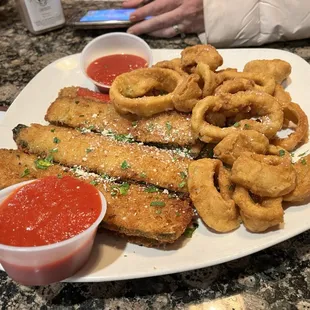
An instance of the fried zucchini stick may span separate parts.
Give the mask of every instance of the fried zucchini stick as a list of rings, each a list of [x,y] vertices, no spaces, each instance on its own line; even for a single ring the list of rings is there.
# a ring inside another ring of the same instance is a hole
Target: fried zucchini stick
[[[188,164],[192,161],[188,158],[182,157],[171,151],[159,149],[155,147],[146,146],[133,143],[120,142],[98,134],[90,133],[84,134],[76,130],[53,126],[45,126],[37,124],[33,124],[29,127],[22,125],[17,126],[13,131],[15,140],[19,148],[33,154],[46,156],[52,152],[55,162],[71,167],[75,165],[79,165],[90,171],[100,174],[105,173],[110,176],[119,178],[123,180],[131,180],[153,184],[160,187],[175,191],[187,192],[187,187],[186,180]]]
[[[184,231],[191,220],[193,215],[189,200],[182,200],[176,196],[172,196],[159,190],[154,187],[148,187],[135,184],[130,184],[126,183],[118,184],[108,179],[92,173],[88,173],[78,168],[72,169],[51,163],[43,165],[42,159],[33,155],[29,155],[17,150],[12,150],[0,149],[0,155],[2,159],[0,163],[0,189],[24,181],[54,175],[61,177],[65,175],[69,175],[81,178],[86,182],[93,184],[102,192],[106,199],[108,204],[107,212],[102,222],[102,226],[109,230],[115,231],[123,235],[139,238],[138,242],[148,245],[154,244],[171,243],[178,239]]]
[[[90,128],[95,131],[104,132],[108,134],[123,135],[128,135],[136,141],[147,143],[154,143],[177,146],[198,148],[200,144],[193,136],[191,129],[190,114],[183,114],[173,111],[159,114],[147,119],[141,119],[137,120],[125,118],[116,112],[112,104],[99,102],[101,101],[87,97],[83,97],[79,96],[73,97],[75,87],[63,89],[58,97],[50,106],[44,119],[54,125],[63,125],[75,128]],[[66,93],[68,96],[64,96]]]

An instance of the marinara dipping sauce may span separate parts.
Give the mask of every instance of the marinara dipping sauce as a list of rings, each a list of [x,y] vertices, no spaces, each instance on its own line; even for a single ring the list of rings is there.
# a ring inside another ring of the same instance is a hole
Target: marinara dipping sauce
[[[17,184],[0,192],[0,202],[3,191],[12,191],[0,204],[0,262],[10,277],[23,284],[30,285],[43,285],[59,281],[71,276],[82,267],[87,260],[91,251],[97,228],[104,216],[106,209],[106,202],[101,193],[92,185],[69,176],[62,177],[50,176],[39,180],[24,182],[26,185]]]
[[[141,57],[135,55],[127,54],[113,54],[115,55],[110,55],[99,58],[92,62],[88,67],[86,71],[88,76],[95,81],[99,83],[107,86],[111,86],[115,78],[119,75],[123,73],[131,71],[136,69],[143,68],[147,67],[148,64],[146,60]]]

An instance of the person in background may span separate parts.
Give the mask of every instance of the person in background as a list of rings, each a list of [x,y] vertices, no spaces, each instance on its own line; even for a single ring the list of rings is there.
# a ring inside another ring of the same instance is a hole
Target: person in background
[[[146,34],[157,37],[170,38],[182,33],[198,33],[202,42],[211,44],[217,47],[246,46],[262,45],[269,42],[310,38],[310,0],[155,0],[151,1],[139,0],[128,0],[122,3],[124,8],[138,8],[131,14],[131,20],[136,23],[128,29],[128,32],[137,35]],[[151,18],[144,20],[147,16],[153,16]]]

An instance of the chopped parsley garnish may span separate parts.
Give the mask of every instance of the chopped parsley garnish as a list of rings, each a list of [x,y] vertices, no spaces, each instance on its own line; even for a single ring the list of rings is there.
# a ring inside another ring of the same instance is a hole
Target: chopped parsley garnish
[[[124,161],[123,161],[121,165],[121,169],[125,170],[126,169],[130,168],[130,166],[127,162],[126,160]]]
[[[39,169],[45,170],[49,167],[53,165],[52,160],[50,160],[47,158],[45,159],[37,159],[35,162],[35,166]]]
[[[50,130],[52,133],[56,131],[55,130],[54,128]]]
[[[87,148],[86,151],[86,153],[89,153],[93,151],[93,149]]]
[[[30,172],[28,168],[25,168],[22,174],[21,175],[22,178],[28,175],[29,175]]]
[[[61,174],[57,174],[57,178],[60,179],[63,177]]]
[[[181,181],[183,182],[179,183],[178,187],[179,185],[179,188],[183,188],[186,184],[186,182],[185,181]]]
[[[232,183],[231,185],[228,186],[229,191],[233,191],[235,187]]]
[[[177,211],[176,214],[177,217],[180,217],[181,216],[180,212]]]
[[[306,155],[308,151],[306,151],[298,155],[298,157],[302,157]]]
[[[98,181],[94,180],[93,180],[89,183],[93,185],[98,185]]]
[[[187,227],[183,234],[185,237],[190,238],[191,238],[194,232],[198,227],[199,226],[198,223],[193,222],[191,227]]]
[[[53,141],[56,145],[57,144],[61,141],[59,138],[55,137],[54,137]]]
[[[114,134],[113,138],[117,141],[123,142],[127,142],[132,143],[134,142],[134,139],[131,134]]]
[[[303,165],[307,165],[307,162],[305,158],[304,157],[301,161],[302,166]]]
[[[159,192],[159,190],[156,186],[152,185],[149,186],[144,189],[144,192],[152,193],[157,192]]]
[[[132,127],[137,127],[138,123],[138,121],[133,121],[132,123]]]
[[[235,122],[233,126],[237,128],[240,127],[240,123],[238,122],[236,122],[236,124]]]
[[[147,176],[145,172],[141,172],[143,173],[140,173],[140,177],[142,178],[146,178]]]
[[[166,129],[168,132],[169,133],[170,133],[172,129],[172,124],[171,126],[170,122],[166,122],[165,126],[166,124]]]
[[[122,195],[127,195],[128,191],[130,187],[130,184],[126,182],[123,183],[119,185],[113,185],[111,188],[111,194],[112,196],[116,196],[119,192]]]
[[[285,150],[279,150],[279,156],[282,157],[285,155]]]
[[[180,171],[181,178],[184,179],[187,177],[187,173],[183,171],[181,173]]]
[[[245,124],[244,127],[244,129],[250,129],[250,125],[249,124]]]
[[[164,207],[165,206],[165,202],[163,201],[152,201],[150,204],[150,206],[155,206]]]
[[[54,153],[58,152],[58,148],[54,148],[49,152]]]

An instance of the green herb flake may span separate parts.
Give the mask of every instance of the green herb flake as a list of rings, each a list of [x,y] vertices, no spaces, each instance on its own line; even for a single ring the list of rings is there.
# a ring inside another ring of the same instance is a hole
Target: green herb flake
[[[156,186],[152,185],[149,186],[144,189],[144,192],[152,193],[157,192],[159,192],[159,190]]]
[[[308,151],[306,151],[298,155],[298,157],[302,157],[306,155]]]
[[[250,125],[249,124],[245,124],[244,127],[244,129],[250,129]]]
[[[29,169],[27,168],[26,167],[21,175],[21,179],[22,178],[29,175],[30,173]]]
[[[183,181],[182,182],[177,185],[179,186],[177,187],[182,188],[187,184],[185,183],[187,182]]]
[[[61,174],[57,174],[57,178],[60,179],[62,179],[63,176]]]
[[[123,184],[119,186],[119,191],[121,195],[127,195],[128,191],[130,187],[129,183],[125,182]]]
[[[50,152],[50,153],[54,153],[58,152],[58,148],[53,148]]]
[[[87,154],[93,151],[93,149],[87,148],[86,151]]]
[[[233,126],[236,128],[240,127],[240,123],[238,122],[236,122],[236,124],[235,122]]]
[[[165,206],[165,202],[163,201],[152,201],[150,204],[150,206],[154,206],[163,207]]]
[[[165,123],[166,129],[168,132],[169,134],[171,132],[172,128],[172,126],[170,122],[167,122]]]
[[[281,157],[285,156],[285,150],[279,150],[279,156]]]
[[[46,159],[37,159],[35,162],[35,164],[36,168],[40,169],[45,170],[49,167],[53,165],[51,161],[49,161]]]
[[[50,130],[53,134],[55,131],[54,127],[53,129]]]
[[[180,173],[182,179],[186,179],[187,177],[187,173],[183,171],[181,172]]]
[[[146,178],[147,176],[145,172],[143,172],[138,175],[142,178]]]
[[[233,184],[232,184],[228,186],[229,191],[233,191],[235,187],[234,186]]]
[[[302,166],[303,165],[307,165],[307,161],[304,157],[301,161]]]
[[[121,165],[121,169],[125,170],[129,168],[130,168],[130,164],[128,164],[126,160],[124,161],[123,161]]]
[[[180,217],[181,216],[180,212],[177,211],[176,214],[177,217]]]
[[[59,138],[55,137],[54,137],[53,141],[56,145],[57,144],[61,141]]]
[[[191,238],[193,234],[196,229],[196,227],[187,227],[183,234],[186,238]]]
[[[89,183],[95,186],[98,185],[98,181],[94,180],[93,180]]]
[[[135,127],[133,128],[137,127],[138,123],[138,121],[134,121],[131,123],[132,127]]]

